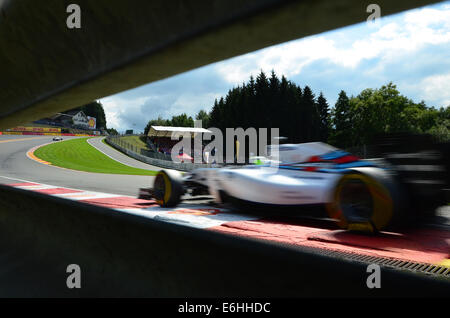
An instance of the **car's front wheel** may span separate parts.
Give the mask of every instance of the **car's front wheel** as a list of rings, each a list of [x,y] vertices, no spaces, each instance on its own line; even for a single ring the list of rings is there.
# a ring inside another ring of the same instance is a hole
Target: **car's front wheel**
[[[161,170],[156,176],[154,181],[153,190],[153,196],[157,204],[163,207],[173,207],[180,203],[181,197],[184,193],[184,189],[181,174],[176,171]]]

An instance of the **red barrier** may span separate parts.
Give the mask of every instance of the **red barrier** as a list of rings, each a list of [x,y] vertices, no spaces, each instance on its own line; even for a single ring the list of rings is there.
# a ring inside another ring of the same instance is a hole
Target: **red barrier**
[[[29,135],[48,136],[75,136],[84,137],[82,136],[89,137],[98,137],[98,135],[77,134],[63,133],[51,133],[31,132],[20,132],[13,131],[9,132],[0,132],[0,135],[4,134],[7,135]]]

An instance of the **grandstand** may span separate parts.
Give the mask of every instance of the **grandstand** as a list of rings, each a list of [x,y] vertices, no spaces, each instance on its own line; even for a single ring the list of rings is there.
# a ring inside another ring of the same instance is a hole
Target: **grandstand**
[[[160,126],[151,126],[147,136],[147,142],[150,148],[153,152],[163,154],[169,156],[171,155],[172,149],[179,141],[179,138],[172,140],[172,136],[182,137],[187,138],[193,138],[199,134],[210,133],[212,132],[204,128],[192,127],[182,127]],[[182,149],[179,154],[181,160],[192,160],[194,156],[194,150],[192,146],[190,153],[187,153]],[[203,144],[202,146],[202,153],[203,151]]]

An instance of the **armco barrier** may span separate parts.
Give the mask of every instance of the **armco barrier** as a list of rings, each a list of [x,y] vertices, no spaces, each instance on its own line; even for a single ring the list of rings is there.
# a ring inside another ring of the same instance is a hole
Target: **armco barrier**
[[[7,135],[29,135],[48,136],[69,136],[88,137],[99,137],[96,135],[81,134],[61,133],[39,132],[24,132],[12,131],[8,131],[6,132],[0,133],[0,134]]]
[[[219,167],[219,165],[209,164],[183,163],[176,163],[171,161],[158,159],[157,158],[153,158],[139,154],[129,149],[123,147],[115,142],[110,138],[105,138],[106,142],[113,147],[122,152],[135,159],[145,163],[163,168],[172,169],[183,171],[190,171],[197,168],[212,167]]]
[[[8,131],[27,132],[31,132],[50,133],[61,133],[61,128],[40,127],[31,127],[19,126],[9,129]]]
[[[449,282],[428,277],[384,268],[381,273],[381,289],[366,288],[367,264],[323,256],[307,250],[235,237],[210,231],[190,228],[83,204],[59,198],[0,185],[0,296],[58,296],[62,297],[81,296],[146,296],[150,297],[185,296],[324,296],[328,297],[359,296],[443,296],[449,289]],[[69,264],[78,264],[81,270],[81,289],[70,289],[65,285],[69,275],[66,271]]]

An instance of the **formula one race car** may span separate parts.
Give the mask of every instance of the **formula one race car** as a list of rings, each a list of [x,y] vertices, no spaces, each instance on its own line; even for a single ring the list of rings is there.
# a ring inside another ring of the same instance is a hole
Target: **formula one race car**
[[[401,154],[394,152],[387,154],[384,160],[362,160],[346,152],[320,142],[299,144],[284,144],[278,146],[279,154],[277,165],[269,164],[196,169],[184,176],[180,172],[172,170],[161,170],[155,178],[152,196],[161,207],[173,207],[180,203],[182,197],[186,192],[195,195],[210,194],[216,203],[230,203],[235,206],[274,208],[319,205],[325,206],[329,216],[337,221],[338,225],[343,228],[368,232],[375,232],[404,221],[407,215],[412,215],[414,210],[433,210],[445,202],[442,192],[448,182],[446,167],[440,164],[443,160],[440,152],[427,152],[423,149],[415,149],[416,153],[405,153]],[[395,144],[399,139],[391,139]],[[384,148],[390,143],[385,141]]]
[[[54,136],[52,140],[55,141],[62,141],[63,139],[63,138],[59,136],[55,136],[55,138]]]

